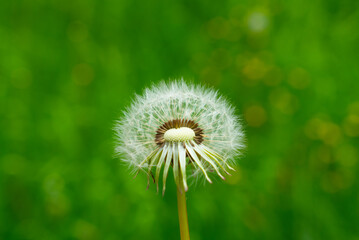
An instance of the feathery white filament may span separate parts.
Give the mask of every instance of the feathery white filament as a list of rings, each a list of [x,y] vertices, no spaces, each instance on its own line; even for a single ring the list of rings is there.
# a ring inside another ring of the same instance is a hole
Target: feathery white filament
[[[164,137],[165,140],[171,142],[182,142],[190,140],[193,140],[195,136],[195,132],[190,128],[186,127],[181,127],[177,129],[175,128],[170,129],[165,132]]]
[[[136,169],[146,171],[148,178],[152,177],[158,187],[159,177],[162,170],[164,192],[169,169],[172,167],[176,184],[183,184],[187,191],[187,174],[191,173],[189,177],[196,176],[203,174],[210,183],[208,172],[215,172],[223,179],[223,173],[228,174],[228,170],[234,162],[235,157],[239,155],[239,151],[244,147],[242,127],[234,113],[234,109],[215,91],[200,86],[188,85],[182,80],[172,82],[168,84],[162,83],[146,90],[142,96],[137,96],[130,107],[124,112],[124,116],[116,124],[115,128],[117,139],[116,153],[122,156],[122,160]],[[194,172],[188,172],[191,168]]]

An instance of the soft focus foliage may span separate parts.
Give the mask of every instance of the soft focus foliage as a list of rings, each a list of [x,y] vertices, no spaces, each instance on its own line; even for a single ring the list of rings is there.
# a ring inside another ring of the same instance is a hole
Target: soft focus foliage
[[[125,106],[129,105],[134,92],[141,93],[143,88],[162,79],[182,77],[216,88],[234,104],[244,119],[248,147],[244,158],[240,160],[236,173],[229,179],[191,188],[187,195],[191,236],[193,240],[208,239],[309,239],[359,239],[359,162],[359,68],[358,64],[359,40],[359,0],[225,1],[169,1],[23,0],[5,1],[0,2],[0,239],[179,239],[174,180],[170,177],[164,199],[153,187],[146,191],[146,177],[142,175],[134,179],[128,173],[128,169],[113,158],[113,124]]]

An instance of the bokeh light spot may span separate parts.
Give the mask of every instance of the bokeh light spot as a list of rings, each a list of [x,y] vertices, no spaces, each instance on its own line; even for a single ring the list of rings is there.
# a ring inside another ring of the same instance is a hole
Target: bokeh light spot
[[[308,137],[312,139],[322,140],[325,144],[332,145],[336,145],[341,139],[342,135],[340,127],[336,124],[332,122],[318,118],[312,118],[307,124],[305,128],[305,132]]]
[[[268,70],[268,71],[266,75],[263,80],[264,84],[266,84],[268,86],[274,86],[279,85],[283,78],[283,74],[282,71],[279,67],[273,66]]]
[[[248,20],[248,25],[249,29],[253,32],[261,32],[265,30],[268,26],[269,22],[268,18],[264,13],[256,11],[249,15]]]
[[[53,217],[62,217],[66,216],[69,211],[69,209],[70,207],[68,198],[62,194],[56,197],[51,196],[47,196],[46,203],[46,209],[47,213]]]
[[[75,66],[72,71],[72,78],[74,82],[78,85],[82,86],[86,86],[90,84],[93,80],[94,76],[94,72],[92,68],[92,67],[87,64],[83,63],[82,63]]]
[[[230,29],[228,34],[227,35],[225,39],[229,41],[234,42],[239,40],[241,36],[243,31],[242,29],[241,22],[234,18],[229,20],[230,25]]]
[[[289,74],[288,78],[288,82],[293,88],[298,89],[303,89],[307,87],[310,83],[310,78],[308,72],[306,71],[302,68],[294,68]]]
[[[335,153],[336,158],[342,166],[350,168],[356,165],[358,161],[358,152],[357,148],[351,145],[347,144],[337,147],[336,150],[336,155]]]
[[[246,78],[243,79],[244,83],[247,85],[254,85],[258,83],[258,80],[264,77],[268,70],[268,66],[260,59],[256,57],[253,58],[246,61],[242,70],[242,72]]]
[[[96,226],[84,220],[79,220],[75,223],[74,230],[74,236],[76,239],[83,240],[92,240],[99,239],[98,236],[98,231]]]
[[[52,174],[47,175],[43,183],[43,188],[46,194],[54,196],[58,196],[63,190],[64,186],[64,180],[59,174],[55,173],[50,173]]]
[[[292,114],[297,110],[298,106],[298,99],[286,89],[284,88],[276,88],[270,92],[269,99],[271,104],[277,109],[283,113],[288,115]]]
[[[25,158],[21,155],[15,154],[9,154],[2,157],[2,166],[1,168],[4,173],[12,175],[18,175],[23,173],[26,168],[26,162]]]
[[[12,72],[11,81],[12,85],[17,88],[21,89],[25,89],[29,87],[32,83],[32,74],[29,69],[25,68],[17,68]]]
[[[201,73],[201,81],[206,83],[210,83],[214,85],[216,85],[221,81],[222,77],[220,71],[217,70],[217,69],[209,67],[207,67],[203,69]]]
[[[257,105],[253,105],[245,109],[244,117],[248,125],[252,127],[259,127],[263,125],[267,120],[267,114],[265,110],[262,106]]]
[[[321,180],[321,185],[324,191],[328,192],[329,193],[335,193],[341,190],[346,188],[349,184],[347,180],[341,173],[334,171],[330,171],[323,176]]]
[[[83,22],[79,21],[75,21],[71,23],[70,23],[67,30],[68,38],[73,42],[82,42],[87,39],[88,35],[88,29],[86,25]]]
[[[346,135],[351,137],[355,137],[359,136],[359,102],[355,102],[351,104],[350,104],[348,108],[348,111],[349,113],[344,120],[343,124],[343,128]]]
[[[216,17],[208,22],[207,27],[208,34],[213,38],[216,39],[222,39],[226,37],[228,35],[230,28],[228,21],[221,17]]]

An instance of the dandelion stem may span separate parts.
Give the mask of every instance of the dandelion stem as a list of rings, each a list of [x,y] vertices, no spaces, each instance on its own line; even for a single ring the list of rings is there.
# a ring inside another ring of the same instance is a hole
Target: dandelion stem
[[[181,173],[178,173],[180,180],[177,186],[177,192],[178,212],[179,218],[180,230],[181,240],[190,240],[188,223],[187,208],[186,203],[186,199],[184,187]]]

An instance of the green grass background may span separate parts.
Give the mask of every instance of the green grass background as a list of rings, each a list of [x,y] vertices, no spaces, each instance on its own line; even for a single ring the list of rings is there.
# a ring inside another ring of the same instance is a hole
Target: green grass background
[[[224,182],[219,180],[212,184],[193,184],[187,194],[190,231],[193,240],[222,239],[284,239],[317,240],[359,239],[359,171],[358,167],[359,125],[359,0],[320,0],[202,1],[28,0],[17,1],[3,0],[0,4],[0,239],[78,239],[82,240],[103,239],[179,239],[175,186],[171,177],[165,197],[157,194],[153,186],[146,192],[146,177],[142,175],[133,180],[126,167],[113,157],[113,124],[134,95],[153,83],[180,77],[216,88],[236,106],[245,126],[247,147],[243,158],[238,159],[237,171]]]

